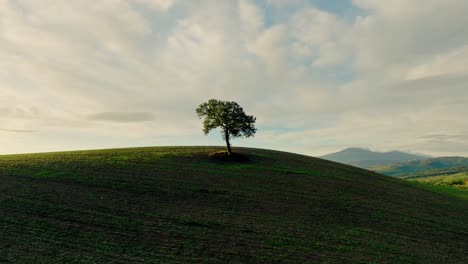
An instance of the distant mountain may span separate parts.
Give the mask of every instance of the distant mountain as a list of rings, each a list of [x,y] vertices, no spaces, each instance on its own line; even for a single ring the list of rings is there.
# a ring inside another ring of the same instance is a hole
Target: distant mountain
[[[376,152],[365,149],[359,148],[348,148],[341,151],[334,153],[322,156],[320,158],[329,160],[350,165],[363,168],[368,168],[384,166],[388,166],[397,163],[415,160],[420,160],[427,159],[429,156],[414,154],[407,153],[399,151],[381,152]]]
[[[432,158],[421,160],[414,160],[395,164],[380,166],[376,166],[369,168],[369,169],[391,176],[401,177],[408,178],[420,177],[426,175],[433,175],[450,174],[450,169],[454,172],[459,172],[466,171],[466,167],[468,167],[468,158],[462,157],[442,157],[438,158]],[[442,171],[446,170],[446,172]]]

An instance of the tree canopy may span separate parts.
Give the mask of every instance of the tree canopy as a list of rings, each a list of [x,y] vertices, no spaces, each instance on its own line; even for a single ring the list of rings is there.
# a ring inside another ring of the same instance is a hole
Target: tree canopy
[[[196,112],[199,118],[204,118],[203,123],[203,132],[207,135],[210,131],[219,127],[224,140],[226,141],[228,156],[232,154],[230,140],[231,138],[248,137],[252,137],[256,133],[256,129],[254,125],[256,119],[254,116],[246,115],[242,107],[236,102],[223,101],[214,99],[210,99],[209,101],[201,104],[196,110]]]

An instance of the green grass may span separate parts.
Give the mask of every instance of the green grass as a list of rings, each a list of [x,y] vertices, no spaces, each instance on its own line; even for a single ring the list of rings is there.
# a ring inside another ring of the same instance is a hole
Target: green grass
[[[442,174],[452,174],[456,172],[466,171],[468,167],[468,158],[462,157],[442,157],[438,158],[431,158],[420,160],[412,160],[408,161],[384,166],[380,166],[370,167],[369,169],[383,174],[400,178],[409,178],[431,176],[435,174],[441,175]],[[440,173],[444,171],[447,173]]]
[[[442,175],[447,176],[451,175],[464,173],[468,172],[468,167],[455,167],[447,169],[426,170],[417,173],[403,174],[398,176],[398,178],[410,179],[423,178],[433,177]]]
[[[459,197],[464,199],[468,199],[468,173],[464,172],[465,173],[461,173],[450,175],[443,175],[428,177],[418,178],[409,179],[425,185],[426,188],[437,191],[438,192],[447,194]]]
[[[463,172],[465,173],[460,173],[452,175],[443,175],[430,177],[422,178],[413,179],[420,182],[432,184],[436,185],[440,185],[453,187],[465,190],[468,190],[468,172]]]
[[[435,184],[417,180],[413,180],[414,186],[418,186],[425,189],[442,194],[451,196],[459,198],[466,200],[468,200],[468,190],[450,186],[451,185]]]
[[[468,201],[426,188],[424,184],[411,183],[353,167],[296,154],[258,149],[234,148],[236,152],[249,157],[247,162],[226,162],[212,159],[209,154],[221,150],[214,147],[155,147],[143,148],[0,156],[0,263],[207,263],[459,263],[467,263],[468,229]]]

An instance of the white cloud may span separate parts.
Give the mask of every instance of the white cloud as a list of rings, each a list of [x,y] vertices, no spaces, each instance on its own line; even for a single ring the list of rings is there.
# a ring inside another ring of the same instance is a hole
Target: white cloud
[[[468,18],[464,15],[468,7],[468,2],[463,0],[438,1],[434,0],[427,1],[423,0],[409,1],[400,0],[394,1],[356,0],[357,5],[368,9],[371,13],[367,16],[358,18],[354,24],[354,28],[350,33],[356,55],[356,64],[362,71],[371,73],[385,75],[394,78],[399,75],[406,73],[407,68],[420,63],[440,53],[449,52],[460,47],[468,42]]]
[[[246,38],[251,38],[258,34],[262,30],[264,26],[264,19],[262,11],[259,6],[255,5],[251,0],[239,0],[238,3],[239,12],[240,20],[242,24],[242,29],[246,34]]]
[[[316,66],[321,66],[336,65],[345,61],[349,55],[349,50],[348,50],[342,45],[340,45],[335,42],[327,42],[322,44],[319,48],[317,57],[318,57],[314,62],[315,67]]]
[[[175,0],[136,0],[137,3],[140,3],[146,6],[147,7],[157,11],[166,11],[172,7],[175,4]]]
[[[468,46],[463,46],[463,47],[450,52],[437,55],[426,62],[418,65],[409,70],[407,77],[407,79],[416,79],[439,76],[442,75],[467,75],[468,63]]]
[[[293,30],[292,34],[299,43],[307,48],[311,49],[331,40],[335,40],[341,36],[344,32],[345,26],[337,20],[336,16],[330,13],[319,10],[315,8],[306,8],[292,17],[291,25]]]
[[[393,1],[355,0],[354,4],[366,10],[366,14],[353,20],[320,9],[303,0],[291,1],[274,0],[266,2],[249,0],[223,1],[128,0],[124,1],[0,1],[0,122],[2,152],[13,152],[127,145],[173,144],[178,142],[222,144],[216,136],[205,139],[194,111],[198,104],[212,97],[238,101],[248,112],[257,116],[260,129],[256,138],[247,143],[266,148],[283,148],[310,154],[320,154],[346,146],[363,145],[379,149],[400,148],[431,153],[450,153],[450,149],[421,136],[429,134],[459,135],[468,130],[468,124],[465,120],[467,103],[468,19],[465,15],[468,9],[468,2],[460,0],[436,1]],[[34,131],[34,133],[11,133],[14,131]],[[452,147],[455,138],[446,138]],[[460,148],[453,148],[454,153],[460,153]]]
[[[287,48],[286,29],[284,25],[276,25],[261,33],[259,37],[248,47],[250,51],[259,57],[264,62],[263,66],[266,68],[270,68],[274,71],[271,73],[276,74],[280,72],[278,71],[284,70],[283,65],[284,67],[288,58]]]

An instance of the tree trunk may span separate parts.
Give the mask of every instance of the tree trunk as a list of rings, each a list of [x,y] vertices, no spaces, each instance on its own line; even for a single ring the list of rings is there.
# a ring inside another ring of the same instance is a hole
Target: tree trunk
[[[231,154],[232,153],[230,144],[229,139],[229,135],[228,131],[225,130],[225,137],[227,148],[228,155],[230,156]]]

